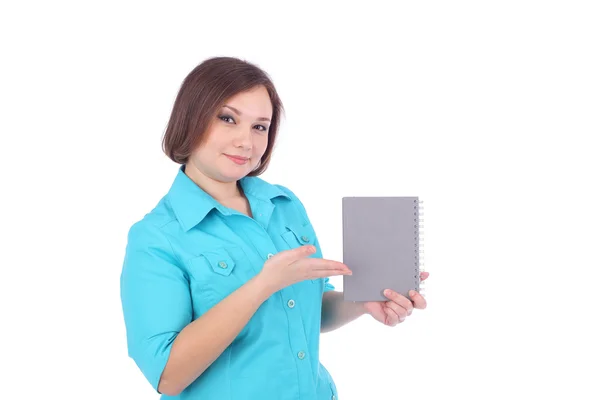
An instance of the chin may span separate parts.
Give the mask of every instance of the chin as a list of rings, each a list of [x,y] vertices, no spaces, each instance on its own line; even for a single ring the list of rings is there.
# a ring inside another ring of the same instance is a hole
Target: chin
[[[244,177],[249,173],[252,172],[249,170],[243,169],[236,169],[238,170],[233,170],[221,171],[221,176],[223,180],[229,182],[233,182],[238,180]]]

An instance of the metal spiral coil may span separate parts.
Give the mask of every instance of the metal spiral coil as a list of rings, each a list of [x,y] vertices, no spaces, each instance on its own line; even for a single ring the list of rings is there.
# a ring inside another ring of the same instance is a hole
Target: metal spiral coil
[[[418,198],[414,200],[414,206],[415,214],[414,223],[416,248],[415,251],[415,270],[418,271],[418,275],[415,275],[416,280],[415,285],[421,295],[426,296],[423,292],[424,288],[424,283],[420,281],[420,273],[425,271],[424,246],[424,202]]]
[[[414,201],[414,231],[415,247],[414,254],[416,275],[414,276],[415,280],[415,286],[420,293],[424,287],[420,279],[420,273],[424,271],[424,237],[423,233],[424,227],[424,211],[423,201],[416,198]]]

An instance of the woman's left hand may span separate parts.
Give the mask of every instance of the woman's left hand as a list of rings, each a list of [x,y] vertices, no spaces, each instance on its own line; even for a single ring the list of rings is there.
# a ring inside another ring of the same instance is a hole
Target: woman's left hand
[[[391,300],[383,301],[365,302],[364,306],[368,314],[378,321],[389,326],[394,326],[404,321],[407,317],[411,315],[414,308],[419,309],[425,309],[427,304],[423,296],[416,292],[411,290],[409,293],[410,299],[394,291],[387,289],[383,294]],[[429,272],[420,272],[420,280],[423,281],[428,278]]]

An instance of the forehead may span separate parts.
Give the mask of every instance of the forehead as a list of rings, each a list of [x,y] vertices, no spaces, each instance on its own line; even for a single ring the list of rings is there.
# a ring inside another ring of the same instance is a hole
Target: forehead
[[[254,118],[258,118],[263,117],[270,118],[272,113],[272,104],[267,90],[264,86],[260,86],[247,91],[239,93],[229,98],[224,104],[234,107],[242,113],[243,117]]]

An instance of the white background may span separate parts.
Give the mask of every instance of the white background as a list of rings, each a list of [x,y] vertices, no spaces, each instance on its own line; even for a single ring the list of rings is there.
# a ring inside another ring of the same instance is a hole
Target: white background
[[[596,1],[492,1],[330,2],[213,2],[220,4],[124,2],[6,2],[0,7],[2,176],[1,339],[1,398],[39,399],[54,395],[62,399],[156,399],[156,395],[127,355],[119,294],[119,277],[128,227],[152,208],[169,187],[178,168],[161,153],[160,142],[181,80],[202,60],[217,55],[236,56],[258,64],[272,76],[287,109],[272,166],[262,178],[291,187],[304,202],[321,241],[325,258],[341,259],[341,197],[349,195],[418,195],[424,199],[428,306],[392,329],[366,316],[337,331],[322,335],[321,359],[335,378],[341,399],[463,399],[600,398],[597,379],[600,374],[599,321],[599,208],[600,14]],[[341,278],[331,280],[341,290]]]

